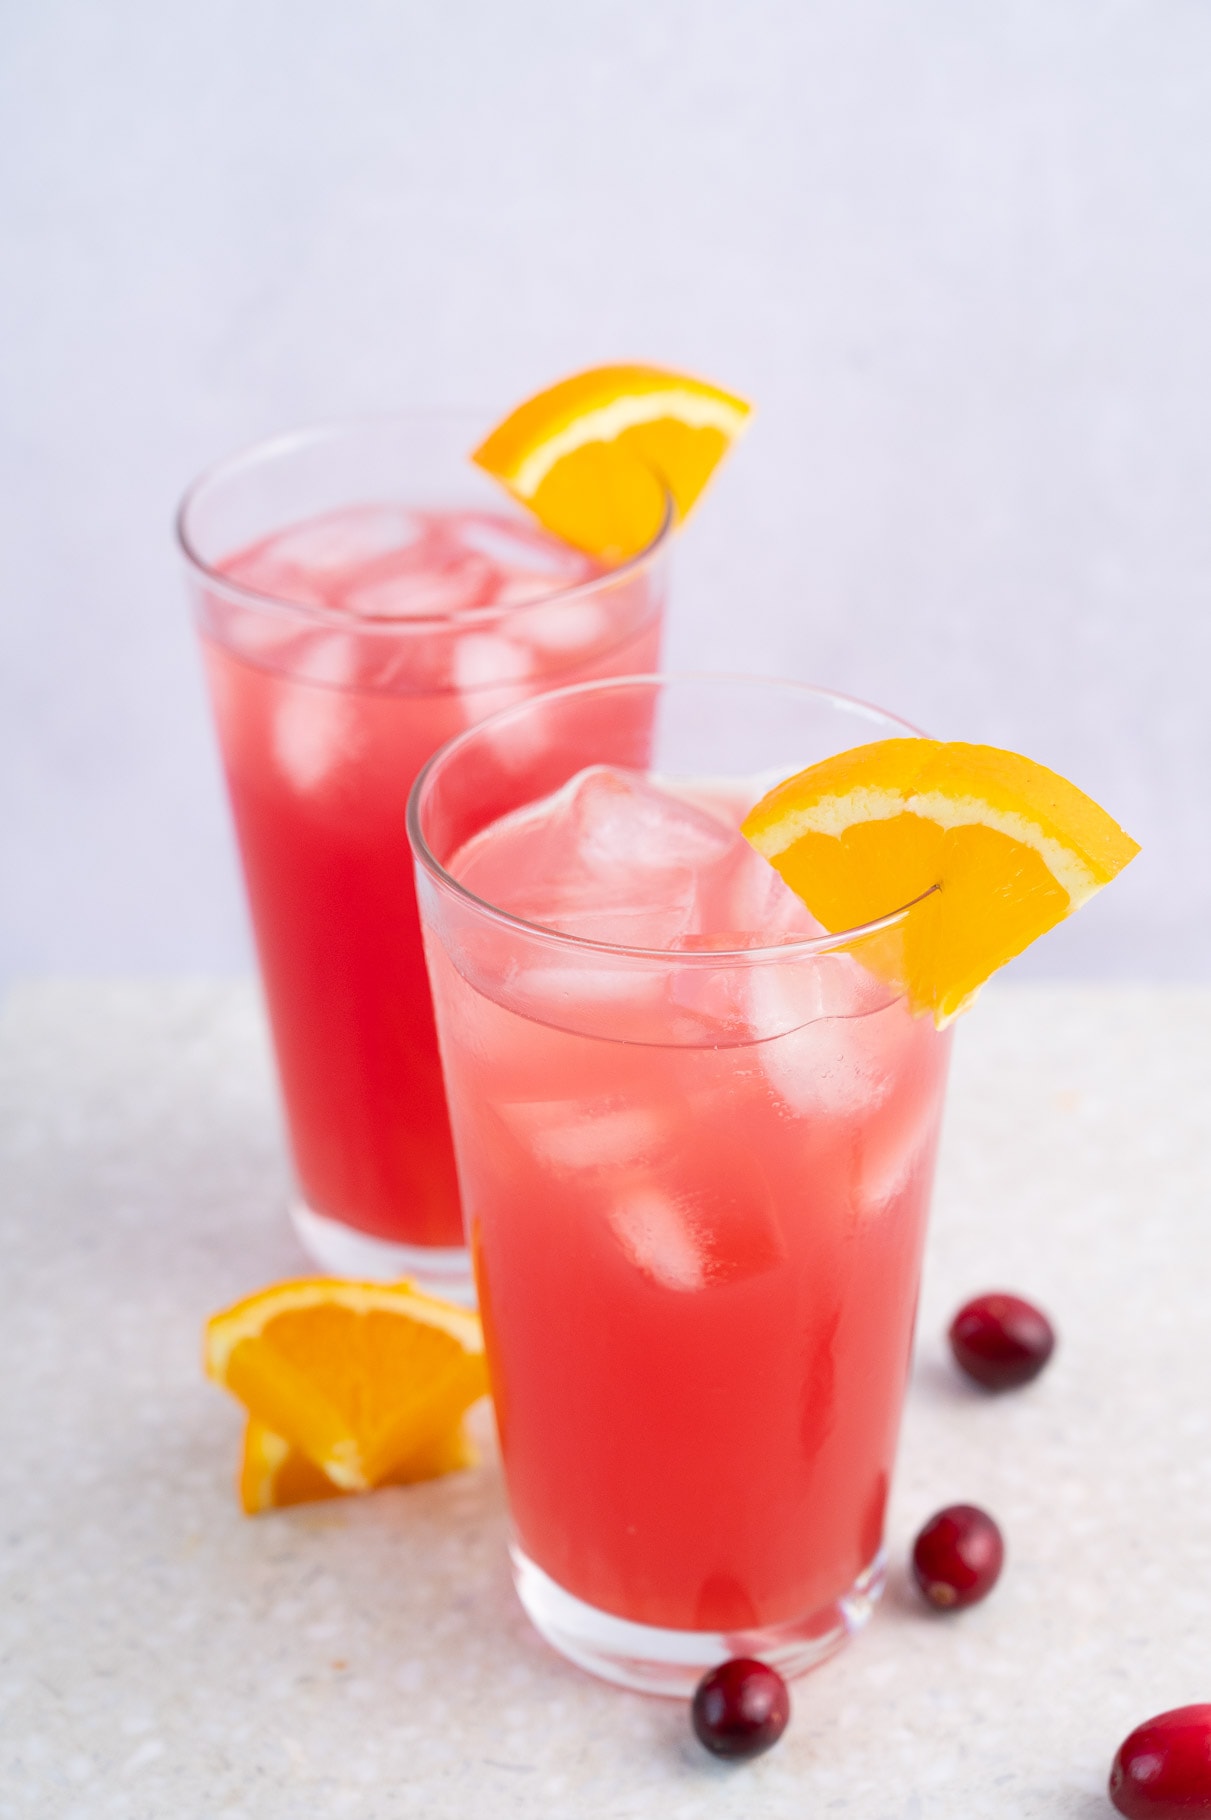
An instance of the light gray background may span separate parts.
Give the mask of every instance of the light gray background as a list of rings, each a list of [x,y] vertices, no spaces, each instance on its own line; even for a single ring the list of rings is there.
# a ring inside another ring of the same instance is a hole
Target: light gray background
[[[488,415],[568,370],[607,358],[644,358],[702,371],[754,398],[761,415],[679,550],[669,662],[784,672],[877,698],[937,732],[1023,748],[1091,789],[1145,844],[1145,855],[1109,894],[1019,962],[1020,972],[1208,977],[1211,872],[1207,601],[1211,558],[1211,7],[1201,0],[376,0],[10,0],[0,16],[0,365],[5,452],[0,501],[0,965],[7,973],[208,971],[249,964],[237,870],[168,528],[177,495],[196,469],[244,441],[314,416],[413,404],[482,403]]]

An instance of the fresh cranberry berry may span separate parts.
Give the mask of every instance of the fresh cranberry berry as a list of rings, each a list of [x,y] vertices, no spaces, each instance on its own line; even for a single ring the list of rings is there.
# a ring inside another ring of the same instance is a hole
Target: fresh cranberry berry
[[[1054,1349],[1056,1336],[1049,1319],[1035,1306],[1014,1294],[994,1291],[972,1299],[957,1312],[948,1333],[954,1356],[962,1369],[985,1388],[996,1391],[1017,1387],[1033,1380],[1044,1369]]]
[[[759,1755],[778,1741],[787,1725],[790,1711],[789,1694],[784,1680],[774,1669],[752,1658],[733,1658],[704,1675],[693,1696],[692,1721],[696,1735],[705,1748],[716,1756],[737,1759]]]
[[[1146,1721],[1128,1736],[1115,1756],[1109,1783],[1110,1797],[1115,1808],[1130,1820],[1195,1820],[1198,1815],[1211,1816],[1211,1704],[1196,1704],[1172,1710]]]
[[[917,1584],[928,1601],[939,1609],[947,1610],[972,1605],[986,1597],[998,1580],[1004,1560],[1004,1546],[1000,1530],[988,1513],[971,1505],[954,1505],[939,1511],[918,1534],[911,1559]]]

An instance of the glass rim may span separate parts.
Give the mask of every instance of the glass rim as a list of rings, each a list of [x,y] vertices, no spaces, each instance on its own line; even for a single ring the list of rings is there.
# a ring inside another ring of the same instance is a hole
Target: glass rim
[[[462,730],[437,749],[424,764],[410,790],[406,812],[407,833],[414,857],[436,884],[499,925],[577,951],[704,969],[770,964],[831,952],[903,924],[911,910],[938,890],[936,885],[882,916],[844,930],[816,936],[785,939],[766,946],[696,950],[638,947],[575,935],[516,915],[467,889],[435,855],[420,825],[421,799],[435,770],[486,729],[490,732],[545,702],[622,688],[674,684],[737,684],[775,689],[855,712],[859,716],[891,723],[908,737],[925,738],[923,730],[871,702],[823,687],[765,675],[734,672],[653,672],[587,681],[536,694]]]
[[[655,535],[643,549],[616,566],[570,586],[557,587],[526,602],[503,607],[488,605],[439,613],[362,617],[334,608],[290,600],[235,581],[202,555],[191,528],[191,516],[208,489],[244,471],[254,471],[269,461],[360,431],[398,426],[466,420],[469,425],[483,423],[482,415],[467,407],[422,407],[403,411],[353,414],[313,421],[246,444],[206,466],[186,488],[173,519],[175,539],[188,568],[207,585],[255,610],[360,635],[399,636],[401,632],[486,624],[498,617],[541,604],[572,602],[635,575],[652,565],[667,547],[678,522],[675,499],[666,484],[656,475],[665,500],[664,514]],[[502,505],[509,496],[502,488]]]

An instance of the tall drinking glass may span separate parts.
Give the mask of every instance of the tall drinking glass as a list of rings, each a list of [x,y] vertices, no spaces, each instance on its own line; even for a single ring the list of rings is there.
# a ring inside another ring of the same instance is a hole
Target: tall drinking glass
[[[405,829],[406,793],[423,762],[447,738],[492,712],[555,684],[614,675],[658,664],[668,527],[638,559],[608,573],[510,511],[498,489],[466,460],[482,425],[453,415],[365,420],[302,431],[253,448],[207,473],[186,496],[178,520],[245,875],[297,1178],[296,1230],[323,1268],[344,1275],[415,1278],[438,1293],[467,1297],[471,1288]]]
[[[409,807],[421,913],[511,1510],[516,1587],[538,1630],[576,1663],[633,1688],[686,1693],[711,1663],[753,1653],[793,1674],[824,1658],[863,1622],[883,1585],[883,1521],[904,1393],[948,1056],[948,1036],[910,1010],[900,981],[905,910],[846,934],[823,935],[736,832],[741,817],[771,783],[842,748],[915,731],[880,711],[805,687],[739,679],[642,677],[557,691],[505,712],[447,744],[421,773]]]

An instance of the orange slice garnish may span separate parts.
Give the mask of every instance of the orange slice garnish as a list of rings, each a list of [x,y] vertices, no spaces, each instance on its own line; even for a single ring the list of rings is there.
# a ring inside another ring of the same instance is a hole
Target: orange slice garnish
[[[472,460],[499,481],[555,535],[611,565],[645,550],[659,534],[671,504],[677,520],[685,517],[750,416],[751,407],[739,398],[701,380],[647,365],[608,365],[577,374],[528,399],[491,432],[472,454]]]
[[[337,1485],[320,1466],[254,1417],[249,1417],[246,1425],[238,1485],[242,1507],[250,1515],[300,1504],[352,1495],[347,1488]],[[410,1485],[476,1464],[479,1454],[461,1422],[418,1453],[412,1455],[381,1483],[392,1485]]]
[[[911,904],[902,932],[902,981],[916,1010],[930,1010],[940,1027],[961,1011],[989,975],[1093,896],[1136,855],[1139,845],[1099,806],[1070,782],[1028,759],[993,747],[919,739],[891,739],[846,751],[798,774],[770,791],[748,815],[742,830],[830,933],[856,928]]]
[[[488,1390],[481,1326],[474,1312],[425,1295],[405,1283],[390,1285],[310,1278],[272,1286],[213,1316],[205,1331],[205,1363],[208,1374],[239,1399],[262,1426],[321,1470],[338,1489],[352,1491],[387,1483],[451,1437],[466,1409]]]

